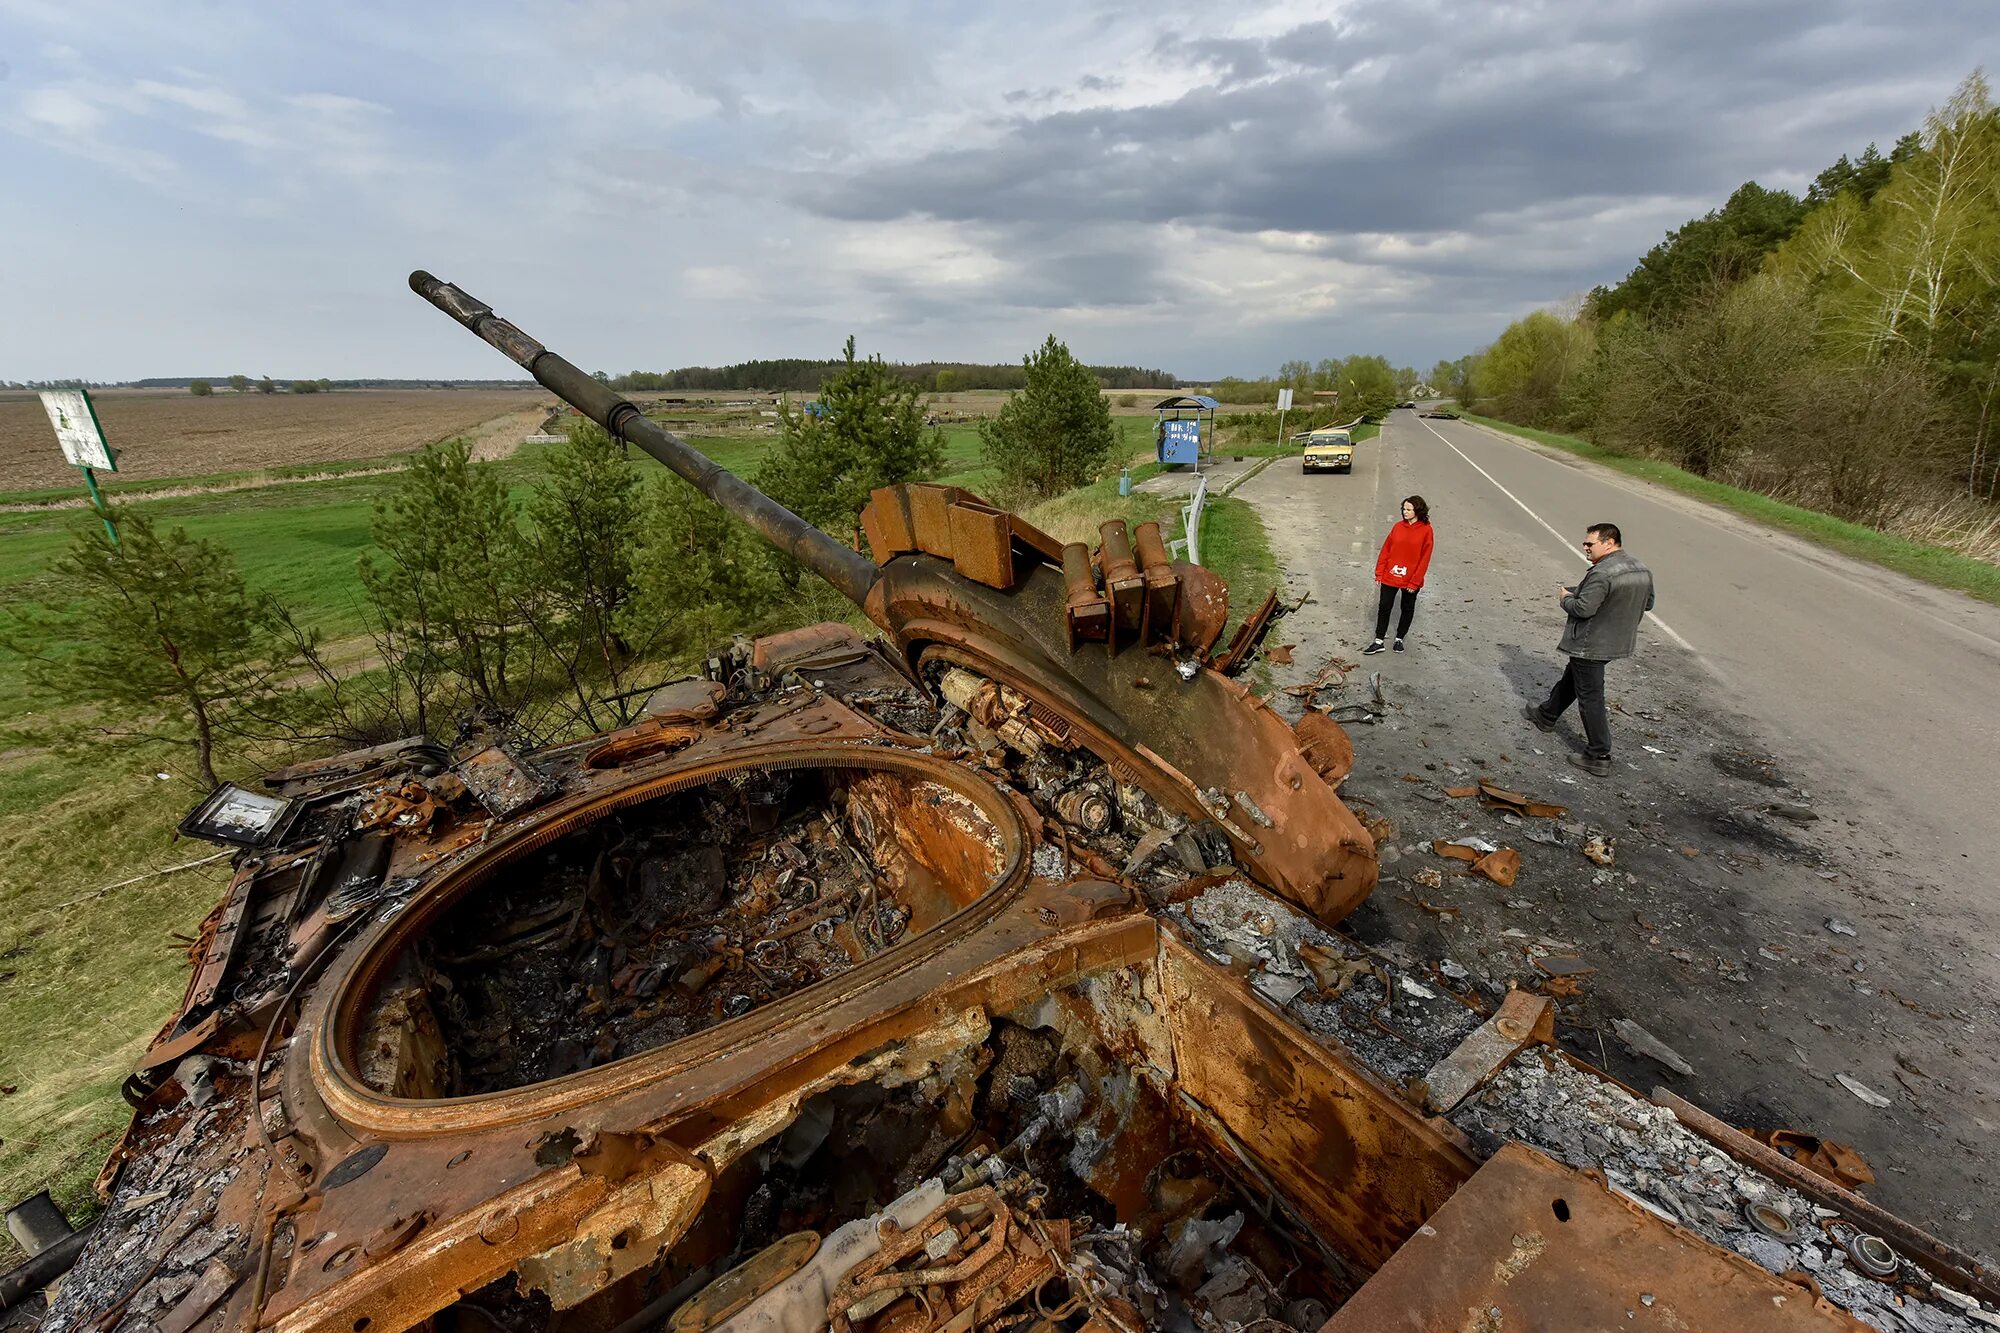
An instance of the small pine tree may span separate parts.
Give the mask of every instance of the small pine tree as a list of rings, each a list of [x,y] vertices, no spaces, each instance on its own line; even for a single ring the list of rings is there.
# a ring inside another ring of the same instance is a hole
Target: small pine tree
[[[724,632],[747,628],[775,601],[779,583],[770,550],[746,528],[675,475],[660,476],[646,497],[633,565],[633,594],[620,606],[617,621],[621,633],[639,651],[665,651],[706,648]]]
[[[1025,387],[1006,401],[998,415],[980,424],[982,451],[1007,487],[1024,489],[1042,496],[1054,495],[1090,480],[1114,448],[1116,437],[1109,407],[1094,375],[1073,357],[1066,345],[1050,335],[1040,349],[1024,358]]]
[[[382,557],[363,556],[358,570],[377,625],[376,636],[386,664],[412,692],[419,729],[430,731],[435,709],[454,685],[477,707],[510,716],[521,702],[515,659],[519,657],[524,560],[516,510],[496,469],[471,462],[468,442],[457,440],[429,446],[418,454],[392,494],[376,503],[371,533]]]
[[[545,478],[526,506],[530,527],[524,545],[529,568],[523,589],[532,587],[535,605],[522,619],[566,677],[581,720],[593,730],[603,726],[597,714],[597,682],[609,682],[611,694],[618,694],[631,654],[617,627],[618,613],[633,592],[632,564],[642,516],[641,486],[622,445],[593,422],[581,420],[570,428],[569,439],[547,454]]]
[[[207,786],[217,785],[214,761],[218,733],[232,715],[271,697],[295,653],[280,633],[280,611],[270,597],[250,591],[228,549],[176,527],[163,534],[140,512],[114,508],[110,512],[119,533],[115,543],[94,518],[76,532],[69,550],[51,571],[75,597],[66,608],[25,618],[29,633],[10,644],[31,660],[30,677],[43,694],[61,705],[96,707],[110,719],[106,732],[185,741],[193,750],[196,773]],[[119,731],[127,722],[148,727],[144,732]]]
[[[779,502],[824,529],[843,537],[852,535],[855,518],[874,488],[936,476],[943,459],[943,433],[925,426],[922,390],[913,382],[897,378],[879,356],[858,360],[851,335],[844,347],[844,364],[822,383],[818,401],[796,412],[788,406],[780,408],[780,437],[775,451],[758,473],[757,484]]]

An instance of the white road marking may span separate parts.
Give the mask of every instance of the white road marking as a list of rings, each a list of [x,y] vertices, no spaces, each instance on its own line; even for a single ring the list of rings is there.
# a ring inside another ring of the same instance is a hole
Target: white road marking
[[[1574,558],[1590,563],[1571,542],[1511,491],[1427,422],[1420,418],[1418,423],[1465,461],[1539,524]],[[1684,637],[1654,613],[1649,611],[1644,614],[1683,649],[1701,660],[1711,671],[1715,670]]]
[[[1672,503],[1677,497],[1670,496],[1655,502],[1670,506],[1688,517],[1732,537],[1743,538],[1745,525],[1775,533],[1789,540],[1764,544],[1764,548],[1786,557],[1798,565],[1834,579],[1842,588],[1861,590],[1904,611],[1928,619],[1940,627],[1976,641],[1985,650],[2000,644],[2000,640],[1976,627],[1953,620],[1911,600],[1906,594],[1884,590],[1861,578],[1850,578],[1827,562],[1843,558],[1812,547],[1811,541],[1775,528],[1763,528],[1756,520],[1731,516],[1728,522],[1708,511],[1698,501],[1683,505]],[[1462,422],[1497,441],[1531,454],[1538,453],[1521,439],[1474,422]],[[1641,484],[1623,481],[1621,487],[1644,495]],[[1805,547],[1805,552],[1794,548],[1792,542]]]

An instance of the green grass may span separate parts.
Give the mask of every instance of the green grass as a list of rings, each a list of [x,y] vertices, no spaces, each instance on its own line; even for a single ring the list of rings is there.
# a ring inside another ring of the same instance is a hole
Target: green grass
[[[1224,577],[1231,586],[1231,607],[1241,613],[1255,608],[1280,581],[1280,569],[1261,518],[1252,504],[1233,497],[1223,497],[1209,502],[1204,515],[1200,542],[1203,565]]]
[[[1694,475],[1665,462],[1617,453],[1576,437],[1552,433],[1467,413],[1464,419],[1581,457],[1616,471],[1654,483],[1812,541],[1847,556],[1875,564],[1941,588],[1962,592],[1986,602],[2000,606],[2000,567],[1944,548],[1880,531]]]

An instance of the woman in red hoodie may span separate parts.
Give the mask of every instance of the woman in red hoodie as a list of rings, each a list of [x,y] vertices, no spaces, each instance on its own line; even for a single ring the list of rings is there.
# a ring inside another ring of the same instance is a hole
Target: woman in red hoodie
[[[1363,651],[1369,655],[1383,651],[1391,610],[1400,591],[1401,597],[1400,617],[1393,646],[1395,651],[1405,651],[1405,639],[1413,618],[1416,595],[1422,586],[1434,546],[1426,500],[1414,494],[1402,501],[1401,520],[1393,525],[1382,546],[1375,572],[1380,591],[1374,640]]]

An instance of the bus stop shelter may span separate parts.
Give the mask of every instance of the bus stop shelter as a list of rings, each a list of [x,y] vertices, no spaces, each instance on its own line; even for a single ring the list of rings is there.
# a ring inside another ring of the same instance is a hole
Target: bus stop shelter
[[[1156,458],[1162,465],[1198,465],[1202,458],[1212,452],[1214,440],[1214,417],[1219,404],[1217,400],[1205,395],[1177,395],[1157,403]]]

